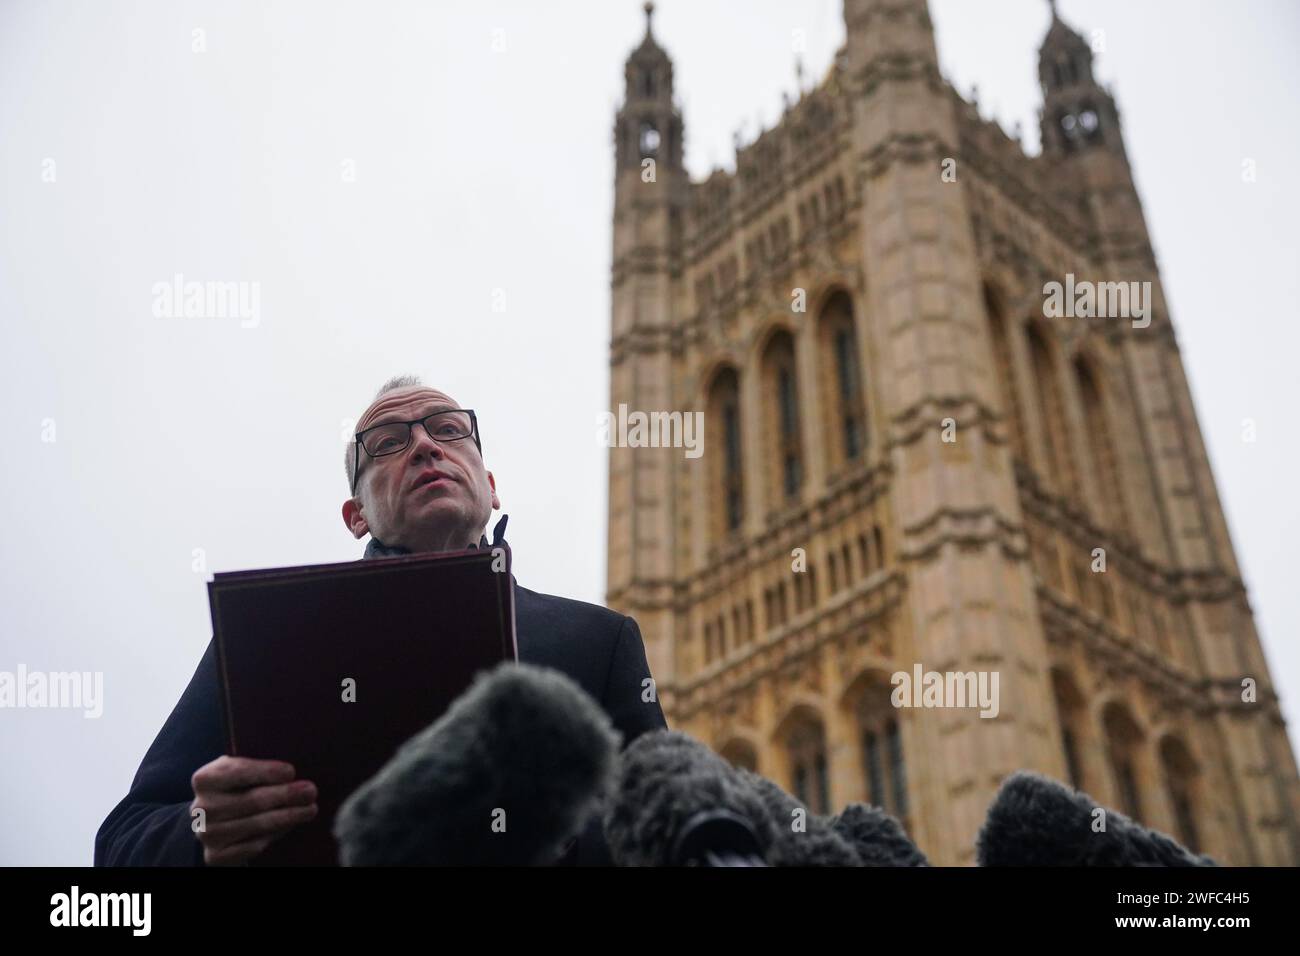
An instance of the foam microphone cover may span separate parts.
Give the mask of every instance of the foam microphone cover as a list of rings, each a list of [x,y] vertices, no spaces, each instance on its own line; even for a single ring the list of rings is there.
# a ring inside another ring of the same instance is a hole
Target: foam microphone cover
[[[578,833],[613,785],[621,737],[599,705],[571,679],[557,671],[509,661],[477,677],[473,685],[435,722],[405,743],[385,766],[346,800],[335,819],[334,831],[343,865],[542,865],[554,862],[565,842]]]
[[[738,779],[733,767],[710,749],[687,735],[676,731],[653,731],[641,735],[622,752],[617,784],[604,816],[604,833],[615,863],[625,866],[673,866],[685,864],[683,845],[691,840],[694,829],[702,819],[729,821],[735,825],[727,832],[747,831],[753,852],[761,856],[774,839],[773,827],[758,795]],[[737,849],[731,845],[716,849],[734,853]]]
[[[760,799],[773,826],[774,840],[768,851],[769,864],[777,866],[853,867],[863,865],[862,860],[848,840],[835,830],[829,819],[812,813],[795,798],[769,779],[745,768],[738,768],[735,773]]]
[[[899,867],[927,866],[929,861],[908,837],[899,822],[880,808],[859,803],[850,804],[838,815],[824,817],[805,812],[806,832],[798,833],[792,827],[796,809],[804,809],[798,800],[769,779],[743,768],[739,773],[762,797],[771,817],[786,830],[772,854],[774,865],[791,865]]]
[[[865,867],[920,867],[929,865],[926,856],[908,837],[898,820],[880,808],[856,802],[831,819],[832,828],[853,847]]]
[[[1195,854],[1167,835],[1138,824],[1115,810],[1105,810],[1105,831],[1094,831],[1095,810],[1100,806],[1088,796],[1037,773],[1020,771],[1007,778],[992,804],[977,839],[977,857],[980,866],[1217,866],[1211,857]]]

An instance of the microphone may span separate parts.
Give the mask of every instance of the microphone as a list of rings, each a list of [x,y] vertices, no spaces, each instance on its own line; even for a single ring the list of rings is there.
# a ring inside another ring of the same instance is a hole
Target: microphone
[[[976,841],[979,866],[1217,866],[1212,858],[1192,852],[1167,835],[1138,824],[1115,810],[1105,810],[1104,831],[1094,831],[1097,805],[1089,796],[1036,773],[1021,770],[1006,779],[992,804]]]
[[[579,831],[613,784],[621,736],[599,705],[569,677],[552,669],[508,662],[478,676],[442,717],[406,742],[384,767],[345,800],[332,828],[340,847],[340,862],[346,866],[401,865],[542,865],[554,862],[564,844]]]
[[[768,778],[743,768],[738,771],[741,777],[760,794],[780,833],[780,837],[769,857],[774,865],[819,866],[906,867],[928,866],[928,860],[909,838],[897,820],[879,808],[860,803],[849,804],[839,815],[825,817],[810,813],[792,796]],[[793,826],[802,815],[806,830],[799,833]]]
[[[766,854],[777,835],[758,793],[739,779],[733,768],[716,753],[682,732],[664,730],[644,733],[623,751],[615,792],[603,818],[604,833],[615,863],[624,866],[767,866]]]
[[[854,867],[862,865],[859,856],[849,841],[836,831],[829,819],[812,813],[772,780],[745,768],[737,768],[736,772],[742,782],[758,796],[772,824],[775,838],[768,852],[769,863],[774,866]]]
[[[899,822],[880,808],[860,803],[849,804],[838,816],[832,818],[832,828],[854,848],[864,867],[922,867],[929,866],[927,857],[909,838]]]
[[[748,769],[734,767],[705,745],[678,731],[660,731],[643,734],[623,752],[617,788],[604,817],[605,836],[616,864],[636,866],[928,866],[925,855],[910,841],[897,821],[878,808],[855,803],[833,818],[813,814],[773,781]]]

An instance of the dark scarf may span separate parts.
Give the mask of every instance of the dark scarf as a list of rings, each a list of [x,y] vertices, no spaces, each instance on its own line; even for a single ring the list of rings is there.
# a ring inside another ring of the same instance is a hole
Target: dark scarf
[[[366,546],[362,559],[384,558],[405,555],[411,553],[408,549],[398,546],[389,546],[384,544],[372,535]],[[493,532],[493,539],[490,545],[486,536],[481,534],[479,543],[470,547],[481,549],[487,549],[499,546],[505,546],[504,533],[509,515],[503,514],[494,527]]]

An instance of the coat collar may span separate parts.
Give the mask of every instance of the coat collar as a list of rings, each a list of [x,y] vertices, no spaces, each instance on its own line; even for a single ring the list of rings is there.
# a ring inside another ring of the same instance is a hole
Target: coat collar
[[[372,535],[365,548],[363,559],[372,559],[394,557],[411,553],[408,549],[398,546],[387,546]],[[486,535],[481,535],[479,543],[471,547],[479,549],[487,549],[506,544],[504,534],[508,518],[508,514],[503,514],[494,527],[492,543],[488,542]]]

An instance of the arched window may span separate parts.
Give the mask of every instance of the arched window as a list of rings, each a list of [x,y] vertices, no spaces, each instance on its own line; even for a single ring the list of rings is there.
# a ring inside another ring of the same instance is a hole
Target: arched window
[[[723,410],[724,424],[725,461],[726,481],[726,513],[728,530],[734,530],[740,527],[743,519],[743,495],[742,464],[739,407],[738,400],[726,403]]]
[[[823,392],[827,427],[834,438],[829,443],[832,470],[862,460],[868,440],[859,348],[851,301],[846,293],[838,292],[828,300],[821,313],[822,368],[830,370],[831,374],[822,376],[825,385]]]
[[[798,447],[798,420],[795,378],[793,368],[788,366],[780,369],[778,373],[778,395],[782,460],[783,489],[786,497],[792,497],[797,493],[801,483],[800,458]]]
[[[856,398],[858,377],[855,338],[851,328],[839,328],[835,334],[836,373],[840,399],[843,404],[851,403]],[[845,458],[851,460],[857,458],[862,448],[860,421],[851,407],[841,414],[843,453]]]
[[[1014,456],[1026,464],[1024,428],[1018,388],[1014,376],[1012,354],[1004,315],[991,289],[986,286],[984,292],[987,324],[989,329],[994,363],[994,370]]]
[[[1053,357],[1042,332],[1033,325],[1028,325],[1026,333],[1033,367],[1037,402],[1044,433],[1044,448],[1050,480],[1059,494],[1070,496],[1074,495],[1073,460],[1069,452],[1069,433]]]
[[[1122,492],[1118,461],[1112,434],[1097,377],[1090,363],[1080,358],[1074,364],[1084,415],[1085,435],[1091,466],[1097,474],[1103,512],[1110,520],[1114,528],[1125,528],[1128,522]]]
[[[1143,734],[1131,716],[1122,706],[1114,704],[1107,708],[1103,720],[1107,751],[1120,810],[1134,820],[1142,821],[1143,811],[1139,782],[1139,770],[1138,763]]]
[[[901,729],[895,711],[889,702],[890,690],[882,681],[871,681],[859,697],[856,713],[861,751],[861,766],[865,779],[865,789],[869,802],[894,816],[907,828],[909,810],[906,765]]]
[[[806,717],[794,725],[786,739],[794,794],[801,803],[817,814],[830,814],[830,794],[824,734],[821,724]]]
[[[1086,711],[1083,699],[1072,679],[1066,673],[1053,669],[1052,674],[1052,688],[1062,735],[1063,754],[1069,782],[1074,788],[1082,790],[1088,789],[1081,752],[1086,732]]]
[[[867,730],[863,736],[863,764],[867,777],[867,785],[868,799],[872,805],[883,807],[887,801],[884,767],[881,756],[880,742],[874,730]]]
[[[717,374],[709,391],[709,417],[714,427],[714,433],[722,437],[722,453],[715,461],[713,472],[713,498],[718,505],[711,510],[720,518],[714,522],[715,540],[721,540],[741,527],[744,519],[744,494],[742,448],[742,427],[739,393],[739,378],[734,368],[725,368]]]
[[[1193,852],[1200,852],[1200,836],[1196,822],[1197,812],[1197,769],[1194,761],[1185,745],[1175,737],[1166,737],[1160,748],[1161,767],[1179,840]]]
[[[803,458],[794,341],[789,332],[782,330],[774,334],[764,351],[762,365],[768,406],[765,434],[770,437],[769,447],[775,452],[770,466],[774,467],[774,480],[771,485],[775,493],[770,498],[771,504],[781,503],[797,498],[803,483]]]
[[[886,723],[886,738],[888,749],[894,814],[901,820],[906,820],[908,813],[908,804],[905,763],[902,743],[901,730],[897,721],[892,719]]]

